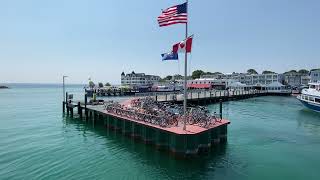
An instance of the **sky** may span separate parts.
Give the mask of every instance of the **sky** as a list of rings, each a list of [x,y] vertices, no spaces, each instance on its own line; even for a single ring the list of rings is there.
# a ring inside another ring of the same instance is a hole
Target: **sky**
[[[171,51],[172,45],[184,39],[186,27],[182,24],[159,28],[157,22],[157,18],[160,14],[162,9],[185,2],[181,0],[136,0],[132,1],[116,0],[0,0],[0,83],[61,83],[63,74],[68,76],[67,83],[86,83],[89,77],[96,82],[120,84],[120,72],[130,73],[132,71],[163,76],[171,74],[183,74],[183,54],[179,61],[170,61],[162,62],[160,54]],[[189,73],[197,69],[214,72],[245,72],[248,68],[253,68],[260,72],[264,70],[270,70],[280,73],[293,69],[308,69],[320,67],[320,0],[189,0],[189,34],[194,34],[193,49],[189,56],[188,69]]]

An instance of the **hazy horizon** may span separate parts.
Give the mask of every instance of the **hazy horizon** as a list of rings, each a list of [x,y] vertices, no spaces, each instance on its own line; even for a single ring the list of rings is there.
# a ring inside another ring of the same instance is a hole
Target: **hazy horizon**
[[[157,2],[144,0],[131,1],[99,0],[41,1],[37,0],[23,1],[14,0],[0,2],[0,18],[2,25],[0,32],[0,60],[1,66],[0,83],[61,83],[63,75],[68,75],[67,83],[80,84],[86,84],[89,77],[95,82],[120,84],[120,75],[122,71],[129,73],[133,71],[163,76],[177,74],[183,74],[183,55],[178,62],[170,61],[162,62],[160,54],[169,51],[174,43],[181,41],[184,36],[184,25],[176,25],[168,27],[159,28],[156,20],[162,11],[160,10],[185,1],[179,0],[174,1],[166,0]],[[214,1],[204,0],[200,1],[189,1],[189,33],[194,35],[194,40],[192,53],[189,57],[189,68],[191,72],[198,69],[205,71],[228,73],[237,72],[244,72],[251,67],[261,73],[264,69],[280,73],[291,70],[319,68],[320,46],[320,1],[314,0],[304,1],[298,0],[284,1],[268,0],[234,0],[226,1],[220,0]]]

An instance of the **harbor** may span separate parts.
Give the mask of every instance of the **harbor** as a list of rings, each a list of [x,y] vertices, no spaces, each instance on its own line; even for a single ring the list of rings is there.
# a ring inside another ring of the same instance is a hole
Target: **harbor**
[[[111,180],[126,179],[148,180],[152,179],[223,180],[320,180],[320,81],[319,52],[320,3],[314,0],[306,2],[297,0],[285,1],[270,0],[266,1],[199,1],[185,0],[151,1],[144,0],[138,1],[73,1],[43,1],[31,0],[29,1],[8,1],[0,3],[2,27],[0,31],[1,63],[0,90],[0,179],[70,180],[105,179]]]
[[[203,152],[193,157],[191,164],[189,158],[185,159],[166,150],[157,149],[155,145],[146,145],[143,140],[123,135],[122,131],[106,128],[103,121],[97,119],[94,124],[92,119],[85,120],[84,109],[82,119],[77,113],[77,108],[74,108],[74,115],[62,116],[62,102],[53,100],[62,98],[61,87],[57,85],[56,88],[50,87],[35,88],[14,86],[10,89],[0,92],[1,99],[0,104],[4,108],[0,110],[1,116],[1,139],[0,144],[2,165],[1,176],[10,178],[14,177],[43,179],[54,178],[60,179],[79,178],[90,178],[103,179],[107,177],[111,179],[137,177],[148,179],[152,176],[157,176],[161,179],[168,177],[172,179],[179,178],[200,179],[220,178],[229,179],[268,178],[317,179],[319,175],[317,168],[320,160],[318,155],[320,134],[319,114],[304,107],[294,96],[262,96],[223,102],[222,107],[222,117],[231,121],[228,126],[226,143],[218,143],[209,148],[209,152]],[[67,86],[66,89],[70,94],[74,94],[74,101],[83,97],[83,86],[73,87]],[[205,105],[212,113],[220,111],[220,102]],[[266,169],[274,173],[260,175],[261,168]],[[122,101],[122,97],[115,97],[111,100]],[[122,173],[130,167],[130,173],[124,174]],[[22,100],[28,102],[28,107],[24,104]],[[180,175],[179,171],[187,172]]]

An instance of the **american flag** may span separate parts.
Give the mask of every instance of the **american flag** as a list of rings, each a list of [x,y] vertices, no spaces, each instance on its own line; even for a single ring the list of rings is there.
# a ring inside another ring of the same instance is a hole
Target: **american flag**
[[[187,3],[184,3],[179,5],[173,6],[162,11],[162,13],[158,18],[158,22],[160,27],[165,26],[167,26],[180,23],[185,24],[186,24],[188,19],[187,16]]]

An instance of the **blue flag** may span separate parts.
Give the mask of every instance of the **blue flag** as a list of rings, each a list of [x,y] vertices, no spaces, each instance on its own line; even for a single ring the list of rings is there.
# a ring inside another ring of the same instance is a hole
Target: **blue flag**
[[[178,60],[178,53],[176,53],[170,52],[172,53],[167,53],[161,54],[162,58],[162,61],[167,60]]]

